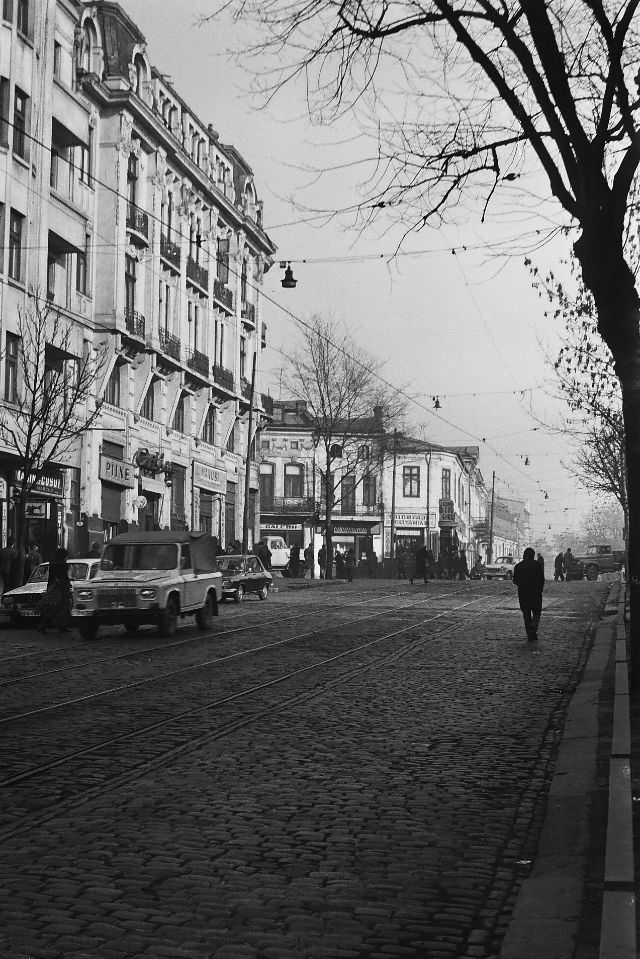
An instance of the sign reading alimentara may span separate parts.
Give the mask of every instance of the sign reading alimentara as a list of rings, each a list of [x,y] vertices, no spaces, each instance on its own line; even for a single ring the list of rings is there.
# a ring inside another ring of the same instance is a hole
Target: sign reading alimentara
[[[220,470],[198,461],[194,461],[193,466],[193,483],[195,487],[215,492],[226,493],[226,484],[227,480],[226,471]]]
[[[28,482],[32,484],[30,492],[32,493],[48,495],[61,498],[63,495],[63,473],[59,470],[51,469],[48,471],[43,471],[39,476],[36,472],[29,474]],[[12,481],[14,484],[21,485],[24,479],[24,469],[18,468],[12,472]]]
[[[136,484],[135,475],[135,470],[133,464],[101,454],[100,457],[99,474],[99,478],[106,482],[125,487],[134,488]]]

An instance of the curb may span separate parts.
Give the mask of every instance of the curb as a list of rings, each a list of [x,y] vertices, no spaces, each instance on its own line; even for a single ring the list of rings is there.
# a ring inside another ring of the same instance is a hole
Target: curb
[[[636,932],[635,875],[632,812],[630,706],[628,672],[629,666],[625,622],[625,587],[620,584],[616,613],[615,634],[615,679],[613,724],[609,776],[609,794],[605,856],[604,886],[602,908],[599,959],[632,959],[637,955]]]

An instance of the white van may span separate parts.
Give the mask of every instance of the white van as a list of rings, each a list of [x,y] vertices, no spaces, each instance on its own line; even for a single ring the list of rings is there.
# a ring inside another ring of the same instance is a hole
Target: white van
[[[275,570],[280,570],[285,568],[289,561],[290,555],[290,550],[281,535],[266,535],[261,537],[271,552],[271,567]]]

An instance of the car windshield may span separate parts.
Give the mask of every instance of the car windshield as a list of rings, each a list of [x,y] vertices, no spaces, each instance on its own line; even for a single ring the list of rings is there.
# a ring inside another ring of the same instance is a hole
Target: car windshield
[[[49,563],[38,565],[31,575],[28,581],[30,583],[46,582],[48,578]]]
[[[286,543],[283,539],[279,538],[272,538],[270,541],[270,548],[279,550],[283,549],[287,549]]]
[[[86,580],[88,577],[88,564],[83,562],[73,562],[68,564],[68,571],[70,580],[77,581]]]
[[[228,557],[222,557],[217,560],[217,565],[218,569],[232,572],[233,571],[239,571],[243,569],[243,558],[230,556]]]
[[[501,556],[503,557],[498,557],[496,561],[496,565],[508,565],[513,563],[512,557],[506,556]]]
[[[177,544],[156,543],[125,543],[107,545],[100,563],[100,568],[105,571],[118,570],[172,570],[177,568],[178,559]]]

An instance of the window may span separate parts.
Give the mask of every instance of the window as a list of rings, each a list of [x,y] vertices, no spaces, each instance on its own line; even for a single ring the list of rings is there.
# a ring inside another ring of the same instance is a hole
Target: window
[[[231,430],[227,440],[226,447],[227,452],[235,452],[235,440],[236,428],[235,423]]]
[[[20,341],[20,337],[11,333],[6,333],[5,362],[5,371],[4,394],[5,401],[15,403],[18,401],[18,362]]]
[[[76,255],[76,291],[84,295],[87,295],[87,254],[79,250]]]
[[[28,36],[29,28],[29,0],[17,0],[17,30],[25,36]]]
[[[403,495],[406,497],[420,497],[420,466],[403,466]]]
[[[284,494],[285,498],[303,498],[304,468],[302,464],[285,464],[284,487]]]
[[[58,41],[54,41],[54,52],[53,71],[55,79],[60,79],[61,73],[61,60],[62,50],[61,45]]]
[[[224,284],[228,283],[229,271],[229,262],[230,242],[229,238],[219,238],[217,246],[217,278]]]
[[[167,240],[171,238],[172,223],[173,217],[173,194],[170,192],[168,195],[167,208],[166,230],[166,234]]]
[[[153,381],[149,386],[140,410],[141,416],[149,420],[154,420],[154,398],[155,386]]]
[[[247,342],[245,337],[240,337],[240,375],[243,379],[246,375],[247,361]]]
[[[93,140],[93,130],[90,126],[89,131],[89,140],[88,144],[80,144],[78,147],[78,165],[80,182],[85,183],[88,187],[93,187],[92,174],[92,162]]]
[[[11,22],[13,18],[13,0],[3,0],[2,12],[3,20]]]
[[[185,396],[183,393],[179,399],[175,410],[173,422],[173,429],[184,434],[185,430]]]
[[[241,299],[242,303],[245,303],[247,298],[247,262],[244,258],[242,262],[241,273]]]
[[[10,215],[9,238],[9,264],[8,269],[10,278],[18,282],[22,280],[22,255],[23,225],[24,217],[15,210],[11,210]]]
[[[358,448],[358,460],[368,460],[370,457],[370,451],[368,446],[364,445]]]
[[[298,450],[299,448],[299,441],[297,440],[291,440],[290,443],[290,448],[293,450]]]
[[[370,474],[366,474],[363,478],[363,504],[367,506],[375,506],[376,502],[376,477]]]
[[[442,472],[442,498],[447,500],[451,499],[451,470],[443,467]]]
[[[105,402],[113,406],[120,407],[120,377],[121,367],[116,363],[112,370],[106,386],[104,397]]]
[[[225,331],[223,323],[219,320],[216,319],[214,330],[215,335],[214,350],[214,363],[224,368],[224,359],[225,355],[224,344]]]
[[[55,289],[56,267],[56,259],[55,254],[49,253],[47,261],[47,300],[52,301],[55,299]]]
[[[202,431],[202,437],[203,441],[213,445],[215,444],[216,408],[210,405],[205,418]]]
[[[202,223],[199,218],[196,222],[195,247],[195,257],[196,263],[200,263],[201,254],[202,236]]]
[[[13,140],[13,152],[22,158],[26,158],[26,140],[27,118],[27,107],[28,97],[16,86],[14,94]]]
[[[127,314],[132,314],[135,310],[136,265],[137,262],[134,257],[127,255],[125,257],[125,310]]]
[[[4,247],[5,225],[5,205],[0,202],[0,272],[4,271]]]
[[[264,463],[260,465],[260,494],[261,506],[263,509],[272,507],[274,500],[274,485],[275,469],[274,464]]]
[[[356,512],[355,491],[355,476],[352,474],[346,474],[342,479],[340,486],[340,493],[341,509],[342,513],[354,514]]]
[[[128,158],[127,173],[127,196],[129,204],[132,206],[136,206],[137,194],[138,166],[138,160],[135,154],[131,153]]]
[[[0,142],[3,146],[8,147],[10,142],[9,133],[11,128],[10,123],[10,82],[8,78],[4,77],[0,77]]]

